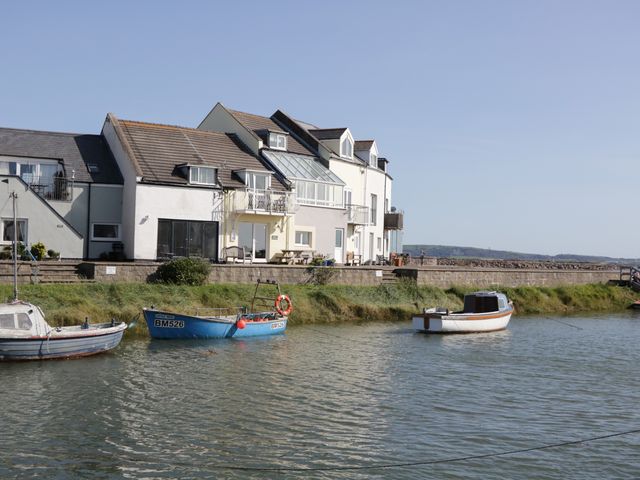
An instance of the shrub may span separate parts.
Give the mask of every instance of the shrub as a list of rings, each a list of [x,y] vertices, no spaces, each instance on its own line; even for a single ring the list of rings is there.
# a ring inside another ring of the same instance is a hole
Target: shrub
[[[47,252],[47,256],[53,259],[57,259],[60,257],[60,253],[51,249],[50,248]]]
[[[42,242],[39,242],[32,244],[30,251],[34,258],[38,261],[40,261],[45,257],[47,250],[45,246]]]
[[[200,258],[187,258],[185,257],[172,260],[159,266],[155,275],[155,280],[161,283],[184,285],[203,285],[206,281],[211,270],[211,265],[207,260]]]

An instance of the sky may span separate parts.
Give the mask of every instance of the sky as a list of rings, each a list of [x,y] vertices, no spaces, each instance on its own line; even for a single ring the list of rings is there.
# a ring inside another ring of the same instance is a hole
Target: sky
[[[0,17],[0,41],[4,48],[0,73],[0,127],[98,134],[108,111],[120,118],[195,127],[218,101],[232,109],[269,116],[279,108],[293,117],[325,128],[349,127],[356,139],[375,139],[394,179],[392,204],[405,213],[404,243],[453,245],[547,254],[567,253],[640,258],[639,180],[640,162],[640,1],[594,0],[286,1],[189,1],[5,2]]]

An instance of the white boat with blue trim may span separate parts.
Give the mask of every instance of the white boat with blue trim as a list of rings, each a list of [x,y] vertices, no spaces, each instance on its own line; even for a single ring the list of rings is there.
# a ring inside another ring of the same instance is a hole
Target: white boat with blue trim
[[[422,313],[414,315],[412,319],[413,328],[418,332],[431,333],[465,333],[488,332],[502,330],[506,328],[514,311],[512,302],[510,302],[505,294],[493,291],[479,291],[464,296],[464,307],[462,311],[452,312],[442,307],[424,309]]]
[[[81,325],[61,327],[52,327],[46,322],[42,309],[30,303],[17,300],[13,302],[0,304],[0,360],[37,360],[81,357],[101,353],[115,348],[120,342],[127,326],[124,322],[118,323],[114,321],[105,323],[91,324],[86,321]]]

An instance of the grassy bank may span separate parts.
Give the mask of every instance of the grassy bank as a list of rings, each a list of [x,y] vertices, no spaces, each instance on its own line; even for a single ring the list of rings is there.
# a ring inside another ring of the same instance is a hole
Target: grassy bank
[[[128,322],[144,308],[153,305],[158,308],[184,312],[200,307],[235,307],[249,304],[256,286],[232,284],[195,287],[143,284],[84,284],[80,285],[26,285],[20,287],[20,298],[41,306],[51,325],[67,325],[80,323],[87,316],[93,322],[106,321],[114,317]],[[290,317],[290,324],[348,322],[386,320],[408,320],[411,314],[425,306],[443,306],[453,310],[461,308],[463,295],[474,289],[456,287],[448,289],[429,287],[418,287],[410,282],[402,282],[396,285],[373,287],[328,285],[324,286],[283,285],[282,290],[290,296],[294,305],[294,311]],[[504,292],[513,300],[517,314],[558,314],[600,311],[619,311],[628,307],[639,295],[627,288],[605,285],[583,285],[552,288],[529,287],[507,288],[495,287]],[[10,298],[13,290],[10,285],[0,285],[0,298]],[[144,321],[134,331],[146,334]]]

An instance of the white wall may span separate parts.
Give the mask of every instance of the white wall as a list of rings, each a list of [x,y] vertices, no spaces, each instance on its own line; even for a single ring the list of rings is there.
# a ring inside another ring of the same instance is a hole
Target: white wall
[[[204,221],[220,221],[222,212],[222,201],[221,192],[206,188],[161,186],[138,184],[133,228],[135,236],[134,252],[130,258],[137,259],[156,259],[157,252],[158,218],[166,219]]]
[[[30,245],[34,243],[41,242],[48,248],[59,252],[63,258],[73,258],[82,259],[84,255],[84,244],[82,232],[77,232],[55,214],[45,201],[27,187],[16,177],[6,177],[9,183],[0,183],[0,218],[13,220],[13,204],[9,194],[14,191],[18,194],[17,207],[17,219],[27,219],[27,243]],[[2,241],[0,235],[0,243],[3,248],[11,243]]]
[[[134,258],[135,220],[136,189],[137,185],[137,173],[129,157],[119,139],[108,117],[103,126],[102,134],[106,140],[117,163],[124,179],[124,185],[122,193],[122,241],[124,245],[124,252],[127,258]]]
[[[360,226],[356,227],[355,232],[347,237],[345,250],[362,254],[362,261],[375,260],[376,255],[388,255],[388,248],[385,248],[384,235],[384,204],[385,194],[391,202],[390,196],[391,188],[391,179],[382,171],[376,168],[367,167],[334,158],[330,161],[330,169],[340,177],[346,184],[346,188],[350,188],[352,192],[352,204],[357,205],[363,205],[371,208],[371,194],[377,194],[377,208],[376,225]],[[370,257],[370,233],[374,233],[373,258]],[[356,249],[355,236],[361,231],[360,249]],[[381,243],[382,248],[378,248],[377,238],[382,238]],[[369,210],[369,219],[371,214],[371,210]]]

